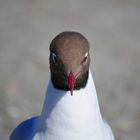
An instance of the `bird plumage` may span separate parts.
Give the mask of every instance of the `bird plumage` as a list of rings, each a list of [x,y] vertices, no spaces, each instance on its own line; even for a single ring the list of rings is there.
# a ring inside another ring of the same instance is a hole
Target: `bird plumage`
[[[40,116],[29,119],[20,124],[13,132],[10,137],[10,140],[114,140],[113,134],[111,129],[107,123],[102,118],[100,110],[96,91],[93,79],[91,72],[89,68],[90,61],[89,48],[89,44],[87,40],[84,36],[79,33],[75,32],[63,32],[54,38],[50,46],[50,68],[51,76],[46,93],[46,95],[42,111]]]
[[[46,92],[46,96],[42,112],[40,116],[26,121],[17,127],[13,135],[10,140],[22,140],[22,137],[24,138],[23,140],[69,140],[73,139],[74,140],[108,140],[114,140],[113,134],[109,126],[108,125],[102,118],[99,107],[98,102],[96,91],[92,77],[91,72],[89,72],[89,76],[87,84],[85,88],[83,89],[78,90],[74,90],[74,95],[72,96],[70,95],[69,91],[65,91],[54,88],[53,84],[52,84],[51,80],[50,80],[47,91]]]

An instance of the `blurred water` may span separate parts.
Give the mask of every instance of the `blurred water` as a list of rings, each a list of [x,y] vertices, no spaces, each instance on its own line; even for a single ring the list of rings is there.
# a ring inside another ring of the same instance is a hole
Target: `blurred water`
[[[39,114],[42,106],[46,88],[49,78],[49,65],[48,61],[49,49],[48,50],[49,44],[55,35],[62,31],[69,30],[79,31],[89,39],[91,46],[91,58],[92,60],[91,67],[97,89],[101,110],[103,115],[111,125],[115,134],[116,140],[139,140],[140,136],[140,56],[140,0],[69,0],[71,1],[61,0],[48,1],[42,0],[1,0],[0,3],[0,140],[6,140],[14,127],[23,120]]]

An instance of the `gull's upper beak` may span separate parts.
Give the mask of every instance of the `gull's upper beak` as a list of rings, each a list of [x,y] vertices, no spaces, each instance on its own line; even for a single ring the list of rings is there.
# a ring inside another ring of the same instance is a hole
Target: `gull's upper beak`
[[[75,82],[75,77],[72,71],[69,73],[69,74],[68,78],[70,91],[71,93],[71,95],[73,95],[73,91]]]

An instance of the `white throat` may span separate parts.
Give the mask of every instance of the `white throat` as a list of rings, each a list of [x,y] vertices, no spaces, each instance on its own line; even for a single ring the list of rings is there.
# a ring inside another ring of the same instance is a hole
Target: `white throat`
[[[82,89],[73,91],[73,96],[71,96],[70,91],[65,91],[59,90],[53,87],[51,80],[50,80],[46,94],[46,96],[42,112],[38,126],[39,128],[44,129],[42,133],[37,135],[39,136],[37,137],[42,137],[43,140],[44,136],[46,140],[83,140],[87,139],[89,140],[93,140],[93,138],[97,138],[99,140],[103,138],[101,138],[102,134],[102,118],[100,112],[96,91],[94,84],[94,83],[91,72],[89,70],[89,75],[86,87]],[[44,124],[43,128],[41,128],[42,126]]]

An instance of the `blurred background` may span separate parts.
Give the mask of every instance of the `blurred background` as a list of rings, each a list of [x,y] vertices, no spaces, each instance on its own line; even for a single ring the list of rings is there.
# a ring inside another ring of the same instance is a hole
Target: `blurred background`
[[[44,100],[45,93],[50,74],[49,73],[49,65],[48,61],[49,53],[49,45],[52,39],[59,33],[66,30],[78,31],[88,38],[91,45],[91,68],[94,78],[102,114],[112,127],[116,140],[140,140],[140,0],[0,0],[0,140],[7,140],[12,130],[22,121],[35,115],[40,114]]]

